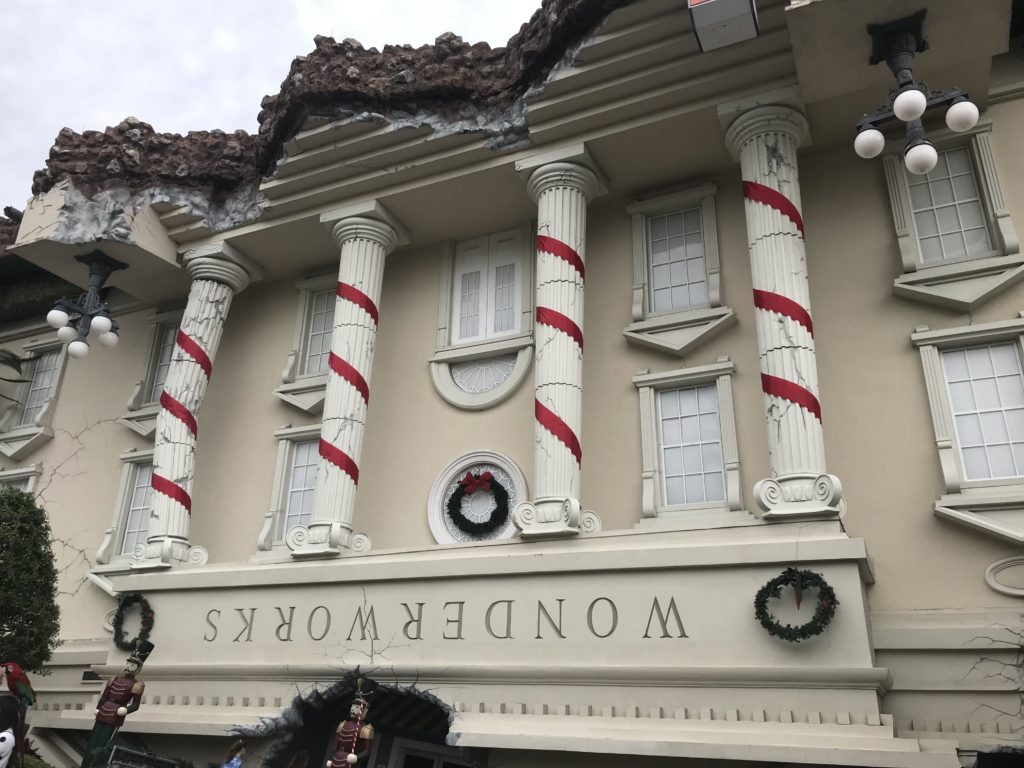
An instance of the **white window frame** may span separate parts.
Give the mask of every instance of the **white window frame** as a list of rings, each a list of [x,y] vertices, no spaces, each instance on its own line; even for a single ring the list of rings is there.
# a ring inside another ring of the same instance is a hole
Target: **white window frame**
[[[102,567],[94,568],[94,572],[115,572],[129,569],[132,553],[122,553],[123,543],[130,512],[131,501],[134,493],[137,475],[140,465],[153,464],[154,449],[139,450],[133,449],[118,455],[122,465],[117,498],[111,524],[105,532],[103,540],[96,554],[96,562]]]
[[[478,241],[480,238],[445,244],[440,280],[435,354],[429,360],[432,381],[439,394],[446,402],[460,409],[477,410],[492,407],[507,399],[524,379],[529,368],[533,341],[534,305],[534,288],[533,281],[535,252],[533,227],[526,225],[509,230],[505,230],[484,236],[489,240],[514,234],[521,239],[519,259],[516,263],[520,266],[518,302],[519,330],[489,338],[483,337],[460,341],[454,327],[453,318],[457,303],[455,286],[457,256],[460,244]],[[516,356],[512,372],[502,384],[485,393],[468,393],[455,384],[450,366],[456,363],[493,358],[512,354]]]
[[[159,312],[150,317],[150,341],[147,349],[144,373],[137,381],[127,403],[127,412],[118,419],[119,423],[145,438],[152,438],[155,432],[157,416],[160,410],[159,395],[153,396],[156,372],[159,361],[160,343],[164,330],[170,327],[180,327],[183,314],[183,309]]]
[[[643,371],[633,377],[633,382],[639,393],[642,463],[642,516],[646,519],[661,518],[675,520],[684,527],[696,513],[708,512],[715,513],[723,523],[735,522],[739,519],[736,513],[743,509],[742,489],[731,380],[736,367],[728,358],[722,357],[713,364],[654,373]],[[668,505],[664,497],[663,469],[661,464],[660,428],[657,399],[660,391],[696,386],[714,384],[717,392],[724,474],[725,497],[722,501]],[[696,519],[707,523],[705,516],[699,514]]]
[[[626,208],[632,220],[633,292],[631,315],[633,321],[622,332],[629,342],[679,356],[685,355],[737,320],[732,310],[723,306],[716,206],[717,184],[706,183],[668,194],[638,200]],[[700,207],[708,300],[705,304],[657,312],[653,311],[650,283],[652,265],[649,232],[649,218],[688,209]]]
[[[281,374],[282,384],[274,390],[274,394],[283,401],[311,415],[321,414],[323,407],[328,373],[308,374],[303,372],[309,344],[314,296],[319,292],[335,290],[338,283],[336,273],[302,279],[294,283],[299,295],[292,344]]]
[[[928,136],[940,151],[964,147],[969,151],[992,249],[987,256],[926,265],[922,259],[910,197],[909,178],[903,162],[903,142],[890,142],[882,159],[903,273],[894,280],[894,293],[902,297],[968,312],[1024,276],[1024,259],[1021,255],[1018,236],[1003,197],[991,144],[992,121],[984,118],[970,133],[959,134],[946,130]],[[964,283],[970,284],[967,291],[962,290]]]
[[[16,468],[5,470],[0,470],[0,484],[10,484],[15,482],[26,481],[25,492],[34,495],[37,487],[39,478],[42,473],[42,464],[38,463],[24,467]]]
[[[919,326],[911,336],[911,342],[920,353],[945,493],[935,502],[935,512],[938,516],[980,529],[992,535],[1018,543],[1024,543],[1024,477],[972,480],[967,479],[954,425],[954,419],[942,357],[944,351],[1008,342],[1016,344],[1019,357],[1024,361],[1024,313],[1016,319],[932,331],[928,326]]]
[[[273,433],[278,443],[270,506],[264,517],[264,522],[257,540],[257,553],[252,559],[263,560],[291,559],[290,551],[285,542],[285,526],[290,486],[290,477],[294,448],[297,443],[320,439],[321,431],[320,423],[295,427],[288,425],[281,427]]]
[[[51,427],[53,416],[60,393],[67,360],[66,346],[55,340],[33,341],[23,344],[23,355],[42,355],[52,351],[58,351],[53,390],[52,394],[31,423],[26,425],[20,424],[28,391],[31,387],[31,380],[34,370],[27,377],[29,381],[19,386],[16,395],[18,402],[8,404],[0,416],[0,453],[13,460],[20,460],[34,452],[52,439],[54,433]],[[26,366],[26,374],[30,371]]]

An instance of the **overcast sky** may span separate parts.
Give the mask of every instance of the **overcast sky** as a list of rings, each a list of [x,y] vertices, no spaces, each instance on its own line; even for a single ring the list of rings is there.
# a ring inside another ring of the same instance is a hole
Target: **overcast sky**
[[[265,94],[277,93],[294,57],[312,51],[314,35],[357,38],[364,46],[431,43],[441,32],[454,31],[469,42],[485,41],[495,46],[504,44],[541,4],[538,0],[237,0],[1,0],[0,5],[0,204],[22,208],[30,195],[32,173],[43,166],[56,133],[65,125],[77,131],[102,130],[132,114],[163,132],[214,129],[255,131],[260,101]]]

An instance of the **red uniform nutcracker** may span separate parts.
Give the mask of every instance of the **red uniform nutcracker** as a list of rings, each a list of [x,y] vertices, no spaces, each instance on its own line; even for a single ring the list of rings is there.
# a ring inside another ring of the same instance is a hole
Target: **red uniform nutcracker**
[[[371,750],[374,736],[373,725],[364,724],[370,704],[359,692],[351,705],[349,719],[341,722],[337,728],[332,757],[326,764],[327,768],[346,768],[365,763]]]
[[[137,676],[146,660],[154,648],[153,644],[147,641],[138,641],[127,661],[124,672],[109,682],[101,694],[97,705],[95,722],[81,767],[88,768],[110,744],[117,731],[123,724],[127,715],[139,709],[145,685]]]

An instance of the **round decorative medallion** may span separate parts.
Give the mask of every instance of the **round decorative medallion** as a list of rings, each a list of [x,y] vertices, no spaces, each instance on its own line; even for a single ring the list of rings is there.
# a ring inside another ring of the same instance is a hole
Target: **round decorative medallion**
[[[451,376],[455,383],[461,390],[470,394],[482,394],[492,391],[509,379],[515,368],[517,355],[511,354],[497,357],[450,364]]]
[[[527,498],[525,478],[514,462],[499,453],[481,451],[459,457],[444,468],[435,480],[428,501],[428,523],[437,543],[463,543],[512,538],[516,532],[509,513],[521,501]]]

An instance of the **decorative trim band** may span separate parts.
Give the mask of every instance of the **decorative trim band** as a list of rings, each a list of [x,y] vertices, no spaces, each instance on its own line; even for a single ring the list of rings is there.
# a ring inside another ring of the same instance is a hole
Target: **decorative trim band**
[[[766,205],[776,210],[791,220],[799,231],[802,238],[804,237],[804,226],[800,212],[788,198],[780,192],[760,183],[743,180],[744,195],[746,199]]]
[[[554,238],[542,235],[537,235],[537,249],[562,259],[567,262],[575,268],[579,274],[581,280],[585,280],[585,267],[582,259],[575,250],[565,243]]]
[[[160,493],[181,504],[191,517],[192,501],[190,496],[185,489],[173,482],[153,472],[151,479],[151,486],[152,490]]]
[[[165,391],[161,391],[159,402],[161,406],[169,413],[177,418],[187,426],[194,438],[197,437],[197,422],[193,414],[181,403]]]
[[[176,345],[194,359],[202,368],[208,379],[212,376],[212,362],[207,354],[197,342],[180,330],[179,331],[176,338]]]
[[[358,485],[359,470],[357,465],[346,453],[322,438],[319,440],[319,455],[329,462],[348,474],[354,483]]]
[[[538,306],[536,309],[536,321],[562,332],[574,340],[582,351],[584,344],[584,339],[582,331],[579,327],[572,319],[561,313],[545,307]]]
[[[332,371],[351,384],[360,394],[366,404],[368,404],[369,394],[369,389],[368,384],[363,376],[353,366],[333,352],[329,353],[329,366]]]
[[[337,287],[337,293],[338,297],[349,301],[364,309],[372,319],[375,326],[379,324],[379,312],[377,307],[371,298],[357,288],[349,284],[338,282]]]
[[[578,438],[572,430],[560,417],[537,400],[535,400],[535,417],[538,423],[546,429],[566,446],[575,457],[577,464],[581,464],[582,450]]]
[[[809,334],[813,337],[814,333],[811,315],[803,306],[789,298],[777,293],[761,290],[753,289],[755,308],[776,313],[787,317],[805,327]]]
[[[761,375],[763,393],[787,400],[802,407],[816,417],[818,421],[822,421],[820,404],[815,395],[805,388],[788,380],[763,373]]]

